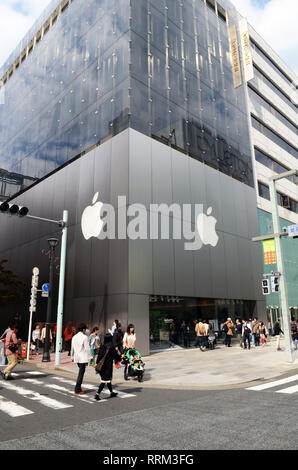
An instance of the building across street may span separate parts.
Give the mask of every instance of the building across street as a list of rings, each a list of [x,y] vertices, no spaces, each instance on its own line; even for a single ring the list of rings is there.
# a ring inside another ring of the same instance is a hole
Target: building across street
[[[282,61],[227,0],[53,0],[0,70],[2,104],[0,110],[0,200],[28,207],[31,215],[61,221],[64,208],[69,211],[65,296],[64,324],[86,322],[89,328],[97,325],[103,333],[117,318],[125,328],[130,322],[135,326],[138,348],[144,355],[155,349],[185,347],[179,332],[185,327],[194,335],[194,321],[203,318],[219,330],[228,317],[249,319],[255,316],[266,323],[280,319],[278,294],[272,294],[267,301],[262,294],[261,275],[277,269],[274,264],[264,265],[261,243],[252,243],[253,236],[273,233],[268,178],[277,173],[297,168],[297,77]],[[60,229],[44,222],[9,217],[1,219],[0,256],[25,284],[23,301],[5,306],[0,326],[4,326],[17,311],[24,329],[28,326],[32,268],[39,267],[40,286],[49,282],[48,238],[60,237]],[[283,226],[298,224],[297,181],[292,178],[278,183],[279,213]],[[298,316],[297,240],[288,238],[284,242],[289,301],[292,316]],[[46,320],[47,299],[38,297],[33,323]],[[54,308],[57,301],[60,260],[59,246],[54,258]],[[52,309],[52,322],[56,323],[56,308]]]

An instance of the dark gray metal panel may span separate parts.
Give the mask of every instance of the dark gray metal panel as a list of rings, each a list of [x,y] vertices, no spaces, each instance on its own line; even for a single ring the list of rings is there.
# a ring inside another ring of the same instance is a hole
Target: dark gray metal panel
[[[77,190],[79,195],[77,202],[77,209],[78,219],[77,221],[80,225],[81,216],[83,212],[86,207],[92,204],[94,193],[94,162],[95,150],[93,150],[85,155],[79,160],[80,164],[79,178]]]
[[[133,324],[135,328],[136,340],[136,347],[140,352],[143,356],[149,355],[149,299],[147,295],[128,295],[128,315],[127,322]]]
[[[151,173],[152,163],[152,155],[151,151],[152,143],[152,139],[130,129],[129,137],[130,135],[129,146],[129,204],[136,203],[143,204],[148,209],[152,201],[152,177]]]
[[[173,240],[153,240],[153,293],[163,295],[167,294],[170,295],[175,295],[176,293],[175,289],[174,262],[174,253]]]
[[[128,199],[128,189],[129,185],[128,181],[129,175],[129,130],[127,130],[114,137],[112,141],[111,158],[111,203],[116,209],[118,206],[118,196],[126,196]]]
[[[164,145],[152,139],[152,202],[155,204],[159,204],[163,203],[166,204],[171,205],[173,201],[172,178],[172,166],[171,151],[170,147]]]
[[[204,213],[210,206],[213,209],[212,214],[217,220],[217,229],[224,231],[223,214],[224,201],[222,201],[221,196],[221,176],[220,172],[206,166],[205,168],[206,182],[206,207],[204,207]]]
[[[235,198],[237,191],[237,185],[234,179],[223,174],[218,172],[220,184],[219,190],[219,195],[221,200],[222,214],[223,223],[222,227],[224,232],[229,233],[235,234],[237,229],[235,214]],[[218,228],[220,228],[220,223],[218,223]]]
[[[235,247],[237,247],[237,237],[233,235],[226,233],[221,233],[224,241],[225,252],[226,272],[227,296],[231,299],[238,299],[240,290],[240,268],[238,256],[235,256]]]
[[[205,208],[207,206],[206,191],[206,166],[200,162],[189,157],[190,181],[191,197],[190,202],[193,204],[203,204]]]
[[[180,152],[173,149],[171,150],[172,160],[172,174],[173,196],[173,202],[181,205],[190,203],[191,199],[190,175],[189,162],[190,159]],[[188,218],[189,222],[191,222],[191,218]],[[186,215],[182,212],[186,218],[187,219]]]
[[[211,274],[212,278],[212,287],[213,297],[218,298],[228,298],[227,286],[226,273],[226,255],[223,234],[219,232],[219,239],[218,243],[216,247],[211,247],[210,250]]]
[[[153,293],[153,242],[150,240],[129,240],[129,285],[128,292],[145,293],[149,295]]]
[[[87,243],[82,234],[80,225],[76,225],[75,230],[75,262],[74,279],[75,277],[74,286],[74,293],[75,297],[86,297],[90,296],[90,273],[91,255],[92,257],[91,248],[92,247],[91,243]]]
[[[99,200],[105,203],[110,203],[111,189],[110,185],[111,181],[111,161],[112,143],[111,139],[106,142],[100,146],[95,149],[94,160],[94,181],[93,194],[99,191]]]
[[[194,279],[195,283],[194,290],[194,297],[212,297],[213,293],[212,288],[212,278],[211,263],[210,246],[203,246],[201,249],[193,252],[194,264]]]
[[[192,297],[194,293],[194,258],[193,251],[185,251],[184,246],[184,240],[174,240],[174,255],[175,277],[175,287],[176,295],[181,296],[187,296]]]
[[[78,223],[80,215],[77,208],[79,197],[78,189],[79,185],[80,171],[81,168],[79,160],[76,160],[65,168],[63,171],[65,171],[65,207],[69,212],[69,224],[72,225]]]
[[[95,238],[90,239],[91,245],[91,249],[90,272],[90,293],[91,297],[103,295],[107,289],[108,285],[109,259],[109,254],[110,240],[99,240]]]

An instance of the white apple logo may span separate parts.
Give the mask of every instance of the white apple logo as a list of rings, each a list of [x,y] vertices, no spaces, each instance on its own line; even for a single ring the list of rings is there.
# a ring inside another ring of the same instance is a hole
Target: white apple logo
[[[81,222],[81,226],[83,235],[86,240],[90,239],[92,237],[98,237],[102,230],[104,223],[101,218],[101,210],[103,206],[103,202],[97,202],[99,194],[98,191],[94,196],[92,202],[92,206],[86,207],[82,215]]]
[[[217,220],[215,217],[211,216],[212,211],[212,207],[209,207],[207,211],[207,216],[203,213],[199,214],[197,218],[197,227],[199,235],[204,245],[208,245],[209,244],[214,247],[217,245],[219,238],[216,232],[215,227]]]

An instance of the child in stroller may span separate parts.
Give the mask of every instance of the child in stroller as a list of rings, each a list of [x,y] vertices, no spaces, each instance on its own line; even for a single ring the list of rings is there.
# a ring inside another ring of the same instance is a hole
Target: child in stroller
[[[124,375],[124,379],[129,381],[129,377],[137,377],[139,382],[142,382],[143,377],[145,374],[145,370],[144,368],[145,364],[142,360],[140,353],[135,349],[128,349],[122,356],[122,362],[125,366]]]

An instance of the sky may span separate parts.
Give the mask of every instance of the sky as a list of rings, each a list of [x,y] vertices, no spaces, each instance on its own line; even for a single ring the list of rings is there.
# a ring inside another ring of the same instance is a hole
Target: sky
[[[242,15],[246,17],[257,32],[261,35],[296,74],[298,75],[298,34],[297,30],[298,6],[298,0],[231,0]],[[0,66],[2,65],[42,12],[46,6],[50,3],[50,0],[0,0]]]

